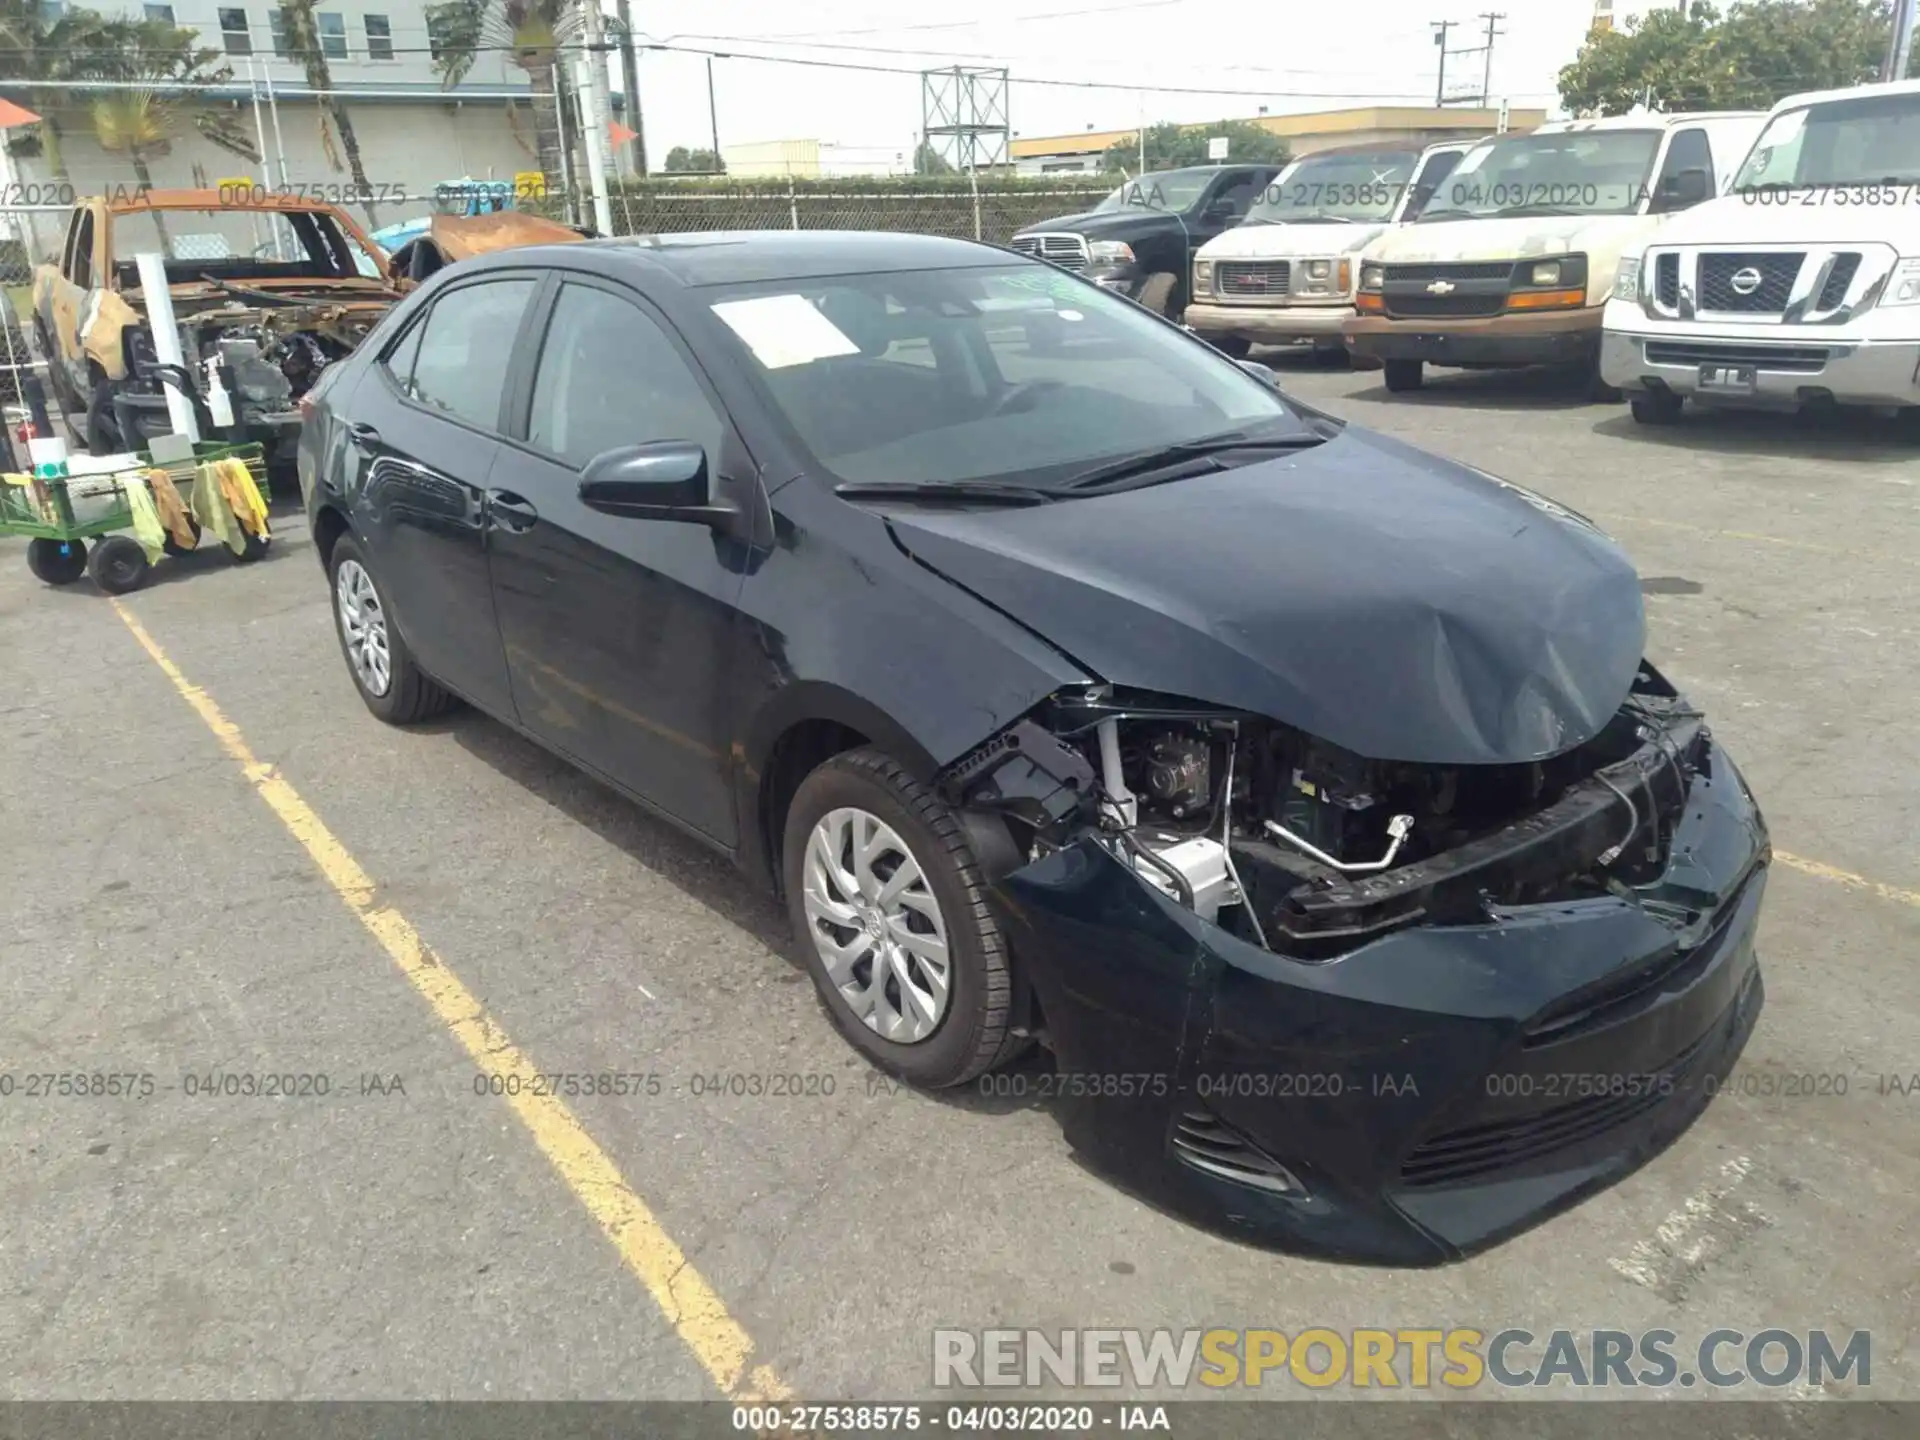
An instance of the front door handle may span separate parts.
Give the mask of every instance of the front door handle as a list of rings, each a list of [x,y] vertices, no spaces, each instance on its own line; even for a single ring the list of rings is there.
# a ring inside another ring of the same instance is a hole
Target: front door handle
[[[358,447],[364,450],[370,450],[380,445],[381,441],[380,433],[376,427],[366,422],[351,422],[347,428],[349,438]]]
[[[538,513],[534,506],[523,497],[511,491],[495,489],[486,493],[488,515],[491,523],[510,533],[521,533],[531,528],[538,521]]]

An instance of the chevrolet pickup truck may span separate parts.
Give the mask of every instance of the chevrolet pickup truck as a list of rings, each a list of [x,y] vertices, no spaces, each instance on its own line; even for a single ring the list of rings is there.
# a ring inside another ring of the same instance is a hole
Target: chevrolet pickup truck
[[[1676,420],[1690,399],[1696,406],[1784,409],[1848,404],[1898,410],[1920,418],[1920,80],[1795,95],[1778,102],[1727,194],[1673,221],[1621,265],[1605,315],[1600,367],[1606,380],[1628,392],[1634,419],[1651,424]]]
[[[1264,189],[1241,223],[1204,244],[1196,254],[1185,323],[1225,354],[1242,358],[1252,344],[1309,344],[1318,352],[1343,355],[1342,326],[1353,317],[1358,254],[1390,226],[1410,221],[1475,141],[1462,139],[1422,149],[1416,144],[1366,144],[1318,151],[1293,162]]]
[[[1599,375],[1602,319],[1622,254],[1637,254],[1668,217],[1720,194],[1765,121],[1762,113],[1647,114],[1551,123],[1527,134],[1490,137],[1468,152],[1413,223],[1389,230],[1361,254],[1355,318],[1343,325],[1343,337],[1353,356],[1381,362],[1389,391],[1417,389],[1427,364],[1487,369],[1556,363],[1584,370],[1596,399],[1618,400]]]

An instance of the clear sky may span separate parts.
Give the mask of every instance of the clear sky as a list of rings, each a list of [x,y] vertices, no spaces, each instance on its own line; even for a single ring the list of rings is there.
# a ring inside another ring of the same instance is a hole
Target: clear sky
[[[1493,52],[1492,93],[1517,105],[1554,105],[1556,71],[1573,58],[1591,21],[1594,0],[1366,0],[1362,3],[1248,3],[1244,0],[975,0],[966,7],[867,0],[815,0],[804,8],[755,0],[723,0],[657,9],[635,0],[635,25],[654,41],[730,52],[712,63],[721,144],[806,137],[843,146],[844,159],[878,170],[895,154],[910,154],[922,122],[918,74],[866,73],[765,63],[744,57],[769,53],[914,71],[939,64],[1005,65],[1011,72],[1011,129],[1024,137],[1134,126],[1140,119],[1193,121],[1254,114],[1263,103],[1274,114],[1374,103],[1431,103],[1439,58],[1430,22],[1452,19],[1451,49],[1482,44],[1481,9],[1507,9]],[[709,144],[706,58],[652,50],[639,61],[649,155],[657,165],[670,146]],[[1478,91],[1483,54],[1451,58],[1448,81]],[[1249,93],[1141,94],[1141,84]],[[1098,82],[1112,88],[1078,89],[1026,83],[1046,79]],[[1619,14],[1647,8],[1646,0],[1615,0]]]

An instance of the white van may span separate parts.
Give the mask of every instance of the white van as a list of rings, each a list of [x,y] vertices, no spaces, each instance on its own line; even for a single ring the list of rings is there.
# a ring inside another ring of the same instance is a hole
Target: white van
[[[1615,398],[1597,376],[1603,315],[1622,253],[1637,254],[1669,215],[1710,199],[1724,190],[1766,119],[1760,111],[1669,115],[1650,114],[1550,123],[1530,133],[1484,139],[1461,160],[1412,224],[1389,230],[1362,254],[1355,317],[1343,326],[1344,341],[1355,358],[1383,363],[1387,389],[1400,392],[1420,386],[1425,364],[1480,368],[1571,363],[1589,368],[1600,398]]]
[[[1227,355],[1243,357],[1252,343],[1287,344],[1307,342],[1322,350],[1342,351],[1342,323],[1352,317],[1357,254],[1388,227],[1408,220],[1476,141],[1468,138],[1423,148],[1416,144],[1373,143],[1318,151],[1294,161],[1267,185],[1242,222],[1203,245],[1196,253],[1184,322]]]
[[[1694,210],[1655,235],[1635,261],[1623,262],[1605,316],[1602,374],[1630,394],[1634,418],[1648,424],[1675,420],[1689,396],[1702,405],[1787,409],[1834,403],[1913,409],[1920,399],[1920,80],[1790,96],[1777,105],[1726,195]]]

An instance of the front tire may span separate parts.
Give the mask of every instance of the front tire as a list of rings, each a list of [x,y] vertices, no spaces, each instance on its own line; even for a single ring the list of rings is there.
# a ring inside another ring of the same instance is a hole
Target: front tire
[[[1007,1058],[1021,1043],[1011,1032],[1013,980],[1009,948],[985,901],[985,882],[968,836],[954,813],[892,758],[872,748],[836,755],[803,780],[787,813],[782,860],[786,897],[796,940],[826,1010],[846,1040],[878,1066],[913,1083],[935,1088],[965,1084]]]
[[[97,586],[108,595],[120,595],[138,588],[148,577],[150,565],[143,547],[136,540],[124,535],[108,535],[94,544],[87,558],[87,569]]]
[[[419,668],[393,623],[384,596],[374,580],[367,555],[350,535],[338,539],[328,560],[336,630],[349,673],[367,708],[378,718],[390,724],[407,725],[432,717],[448,709],[452,696]]]
[[[1684,397],[1669,391],[1649,391],[1632,396],[1629,405],[1631,417],[1638,423],[1645,425],[1662,425],[1675,423],[1680,418],[1684,405]]]
[[[48,585],[61,586],[76,583],[87,570],[87,545],[81,540],[64,541],[45,538],[35,538],[29,541],[27,552],[28,567],[35,577]]]
[[[1383,366],[1385,387],[1391,392],[1400,393],[1421,389],[1424,378],[1424,362],[1419,360],[1399,359],[1387,359]]]

